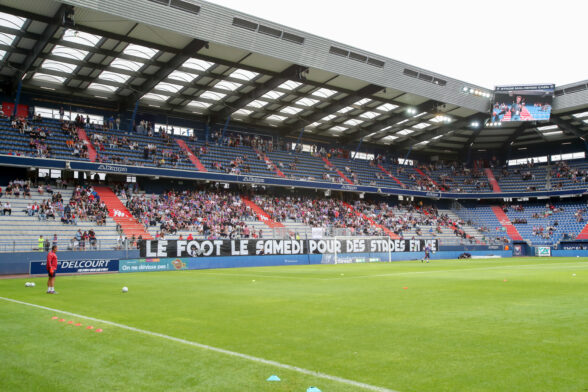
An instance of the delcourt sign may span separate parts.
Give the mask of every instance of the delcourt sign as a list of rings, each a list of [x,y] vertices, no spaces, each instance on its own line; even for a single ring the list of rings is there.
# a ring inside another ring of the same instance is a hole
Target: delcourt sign
[[[58,262],[57,273],[86,273],[109,272],[117,272],[119,268],[119,260],[99,259],[84,259],[80,260],[63,260]],[[30,261],[30,275],[41,274],[47,274],[46,265],[46,261]]]
[[[224,256],[282,255],[364,253],[411,252],[423,252],[428,245],[432,251],[438,250],[438,240],[423,240],[359,238],[352,239],[321,239],[299,240],[250,240],[244,239],[232,240],[147,240],[142,242],[140,249],[140,256],[144,258],[160,258]]]

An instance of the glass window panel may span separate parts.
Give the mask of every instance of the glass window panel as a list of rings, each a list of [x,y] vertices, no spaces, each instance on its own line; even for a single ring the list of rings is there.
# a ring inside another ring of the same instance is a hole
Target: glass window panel
[[[289,90],[293,90],[297,88],[303,84],[298,82],[297,82],[289,80],[290,81],[287,81],[278,86],[278,88]]]
[[[181,81],[188,83],[192,82],[194,79],[198,77],[198,75],[181,71],[174,70],[168,77],[168,78]]]
[[[390,111],[395,109],[398,108],[398,105],[395,105],[390,103],[386,103],[386,104],[381,105],[377,107],[378,110],[387,111],[385,112]]]
[[[294,115],[302,111],[303,109],[298,108],[294,107],[286,107],[280,110],[280,112],[281,112]]]
[[[267,92],[263,96],[262,94],[262,98],[273,100],[277,99],[284,95],[284,93],[275,90]]]
[[[318,96],[324,98],[328,98],[337,93],[337,91],[325,88],[321,88],[311,93],[313,95]]]
[[[93,83],[88,86],[88,89],[96,90],[100,91],[111,92],[111,93],[116,91],[117,89],[117,87],[98,83]]]
[[[190,106],[195,107],[204,108],[204,109],[209,107],[213,104],[210,103],[198,101],[192,101],[187,105]]]
[[[64,77],[46,74],[37,72],[33,75],[33,79],[35,79],[57,84],[61,84],[67,79]]]
[[[55,45],[51,53],[55,55],[77,60],[84,60],[86,56],[87,56],[89,52],[84,50],[72,48],[60,45]]]
[[[258,73],[241,69],[237,69],[228,76],[230,77],[247,81],[249,81],[253,79],[259,75]]]
[[[158,52],[158,50],[143,46],[134,44],[129,44],[123,51],[123,53],[137,57],[145,58],[146,59],[150,59],[154,57]]]
[[[165,101],[170,98],[169,97],[169,96],[161,94],[150,93],[146,93],[148,94],[143,95],[141,99],[147,99],[159,101]]]
[[[116,58],[111,62],[110,66],[135,72],[139,70],[144,64],[139,62],[124,59]]]
[[[76,65],[45,59],[40,67],[53,70],[60,72],[71,73],[78,67]]]
[[[111,81],[117,83],[121,83],[121,84],[127,81],[130,77],[129,75],[120,74],[108,71],[102,71],[98,76],[99,80],[100,79]]]
[[[261,108],[268,104],[267,103],[266,101],[256,100],[251,102],[246,106],[256,108]]]
[[[319,102],[319,100],[310,98],[302,98],[295,102],[298,104],[304,106],[312,106]]]
[[[8,27],[14,29],[21,29],[24,24],[26,20],[26,18],[20,17],[10,14],[2,12],[0,12],[0,26]]]
[[[267,117],[267,120],[272,121],[276,121],[280,122],[288,118],[286,116],[276,115],[274,114]]]
[[[201,71],[206,71],[211,67],[215,64],[214,63],[198,59],[192,58],[190,58],[183,63],[183,67],[189,68]]]
[[[183,88],[183,86],[164,82],[161,82],[155,86],[155,89],[161,90],[173,93],[177,93],[179,91]]]
[[[233,91],[237,90],[238,88],[242,86],[242,84],[224,80],[219,82],[213,87],[224,90]]]
[[[375,118],[381,115],[381,114],[376,112],[370,111],[368,111],[361,114],[360,113],[360,117],[371,119]]]
[[[211,100],[220,100],[226,96],[226,94],[210,91],[206,91],[200,95],[200,98],[210,99]]]
[[[13,42],[16,36],[11,34],[4,33],[0,33],[0,44],[2,44],[8,46],[12,45]]]
[[[250,115],[253,111],[245,109],[242,108],[234,112],[233,115],[242,116],[246,116]]]
[[[101,36],[79,31],[71,29],[67,29],[64,33],[62,40],[72,42],[74,43],[87,46],[95,47],[96,45],[102,38]]]

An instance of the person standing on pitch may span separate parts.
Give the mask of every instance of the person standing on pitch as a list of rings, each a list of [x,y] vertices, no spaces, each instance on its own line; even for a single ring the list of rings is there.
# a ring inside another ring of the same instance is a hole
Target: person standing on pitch
[[[48,273],[47,294],[56,294],[54,287],[55,277],[56,272],[58,264],[57,256],[56,253],[57,249],[57,245],[53,245],[50,252],[48,253],[46,266]]]
[[[425,248],[425,254],[423,258],[422,257],[421,262],[424,262],[425,258],[427,261],[425,262],[429,263],[430,262],[430,258],[431,248],[428,244]]]

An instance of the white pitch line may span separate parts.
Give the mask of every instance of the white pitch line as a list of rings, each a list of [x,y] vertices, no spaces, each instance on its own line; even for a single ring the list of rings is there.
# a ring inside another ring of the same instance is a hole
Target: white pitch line
[[[509,265],[486,267],[480,267],[466,268],[458,270],[451,269],[447,270],[409,271],[370,275],[347,276],[344,278],[340,278],[338,274],[336,278],[330,277],[314,277],[290,275],[274,275],[259,273],[244,273],[212,272],[206,271],[206,275],[231,276],[249,278],[265,278],[288,279],[302,279],[307,280],[311,279],[325,281],[325,280],[342,279],[356,279],[363,278],[384,277],[401,275],[422,274],[446,272],[461,272],[498,269],[522,269],[523,267],[556,268],[565,265],[576,265],[580,263],[587,264],[588,266],[588,263],[578,261],[578,262],[561,263],[553,264],[533,264]]]
[[[159,333],[141,329],[105,320],[95,318],[44,306],[25,302],[5,297],[0,297],[2,300],[28,306],[85,319],[144,334],[149,335],[203,349],[254,362],[272,366],[303,374],[360,388],[371,391],[380,392],[399,392],[386,388],[372,385],[331,375],[294,366],[245,354],[203,344]]]
[[[459,272],[478,271],[483,270],[506,269],[516,270],[517,269],[525,269],[521,267],[534,267],[540,269],[543,267],[555,268],[559,266],[568,265],[576,265],[580,263],[587,264],[584,262],[570,262],[568,263],[546,264],[535,264],[513,265],[508,265],[488,267],[470,268],[466,268],[457,270],[451,269],[443,270],[421,271],[411,271],[399,272],[383,274],[352,276],[345,278],[348,279],[369,278],[380,277],[384,277],[401,275],[422,274],[434,273],[453,272]],[[333,279],[331,278],[322,278],[325,279]]]

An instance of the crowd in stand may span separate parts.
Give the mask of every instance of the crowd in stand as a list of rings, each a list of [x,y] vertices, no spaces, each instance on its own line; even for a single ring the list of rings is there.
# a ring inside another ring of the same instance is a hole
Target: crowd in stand
[[[357,201],[354,206],[359,211],[378,224],[387,228],[400,237],[404,237],[408,231],[413,231],[417,236],[431,238],[443,233],[443,229],[450,230],[455,236],[465,240],[475,241],[475,239],[467,234],[463,227],[466,224],[461,220],[455,220],[444,214],[440,214],[436,208],[423,206],[422,204],[410,203],[404,205],[390,206],[386,203],[375,204],[371,204],[361,201]]]
[[[77,186],[68,202],[64,202],[63,198],[60,192],[54,192],[48,184],[45,191],[51,194],[51,198],[44,200],[40,204],[35,203],[29,204],[25,212],[30,216],[37,216],[39,220],[44,221],[50,219],[54,221],[58,219],[65,224],[77,225],[81,221],[89,221],[94,222],[98,225],[104,225],[106,222],[106,217],[108,212],[106,206],[100,199],[92,187],[85,187]],[[44,194],[41,190],[40,194]]]
[[[192,191],[168,191],[160,195],[134,195],[125,203],[129,211],[143,223],[146,229],[150,227],[158,227],[162,235],[175,234],[179,231],[189,231],[197,235],[212,239],[222,238],[253,237],[253,232],[244,221],[254,219],[249,210],[238,195],[218,189],[212,189],[207,191],[202,190]]]
[[[17,129],[21,135],[28,136],[29,140],[28,142],[29,150],[28,152],[16,152],[10,151],[10,155],[21,155],[44,158],[51,158],[51,147],[47,144],[47,140],[51,135],[51,131],[46,127],[35,124],[41,119],[39,117],[35,117],[30,121],[23,117],[18,117],[12,120],[11,125],[13,129]]]
[[[264,152],[270,152],[274,151],[274,142],[272,138],[268,137],[263,137],[259,135],[254,135],[230,132],[232,133],[225,135],[219,130],[218,130],[211,133],[210,138],[211,143],[229,147],[237,147],[241,146],[250,147],[254,150]]]
[[[582,184],[588,182],[588,170],[584,169],[579,169],[570,167],[570,165],[564,161],[560,161],[556,164],[555,172],[551,177],[557,181],[554,187],[557,188],[563,188],[563,181],[561,180],[566,180],[570,181],[574,184]]]
[[[31,198],[31,193],[30,195],[32,185],[30,181],[26,180],[17,179],[9,182],[5,189],[5,194],[8,196],[12,196],[18,198],[21,194],[25,198]]]
[[[556,230],[559,225],[557,218],[556,220],[551,221],[549,225],[545,226],[538,224],[534,224],[532,227],[532,235],[537,236],[543,239],[551,239]],[[556,214],[564,211],[564,207],[558,207],[551,203],[546,203],[544,211],[540,213],[534,212],[531,216],[532,219],[540,219],[551,218]],[[514,204],[510,205],[503,205],[502,208],[505,213],[511,209],[517,212],[524,212],[525,210],[524,206],[519,204]],[[517,217],[511,220],[513,224],[525,225],[529,223],[527,217]],[[574,216],[581,218],[583,209],[579,209]]]
[[[411,204],[400,206],[390,206],[386,203],[375,204],[362,201],[354,202],[354,211],[348,208],[339,200],[326,198],[320,199],[305,197],[287,197],[283,198],[261,195],[256,195],[253,200],[258,205],[276,222],[292,221],[302,223],[307,226],[328,228],[333,232],[337,232],[337,229],[343,229],[351,235],[385,235],[392,232],[402,238],[409,232],[421,237],[432,238],[443,232],[444,228],[450,230],[454,235],[463,239],[471,240],[463,228],[464,222],[460,220],[453,220],[446,215],[441,214],[433,207],[425,208],[419,205]]]
[[[247,162],[247,155],[238,155],[235,159],[231,160],[228,164],[223,165],[218,161],[213,162],[212,165],[213,168],[219,171],[225,172],[225,173],[238,175],[244,173],[250,173],[251,169],[250,165]]]
[[[61,125],[61,130],[67,136],[66,145],[71,152],[74,157],[88,159],[88,146],[84,141],[80,139],[77,130],[77,128],[81,122],[82,125],[84,122],[82,117],[78,115],[75,122],[63,121]]]
[[[340,201],[333,199],[317,199],[306,197],[274,197],[262,195],[256,195],[252,200],[269,215],[271,219],[277,222],[282,222],[289,221],[298,222],[310,227],[329,227],[332,229],[346,229],[350,230],[355,234],[374,235],[378,234],[379,230],[371,225],[359,216],[348,210]]]
[[[99,162],[142,166],[146,164],[158,167],[175,167],[188,161],[188,154],[176,146],[170,133],[160,127],[158,136],[152,122],[141,120],[134,129],[137,134],[153,137],[153,142],[147,143],[137,141],[132,135],[113,135],[101,134],[101,130],[120,130],[120,116],[110,116],[103,125],[91,124],[89,116],[77,115],[73,121],[65,120],[61,109],[62,129],[68,139],[66,144],[75,158],[88,159],[88,145],[77,136],[77,128],[93,129],[97,131],[91,136],[98,154],[96,158]],[[407,184],[402,185],[407,188],[424,191],[443,191],[462,192],[469,191],[486,192],[493,188],[484,175],[479,164],[469,168],[462,163],[441,161],[414,166],[426,174],[421,175],[407,165],[400,165],[401,159],[383,154],[377,154],[370,164],[373,168],[379,165],[398,176],[404,172]],[[265,160],[264,153],[278,150],[291,151],[293,143],[284,140],[236,131],[225,132],[219,129],[212,131],[206,145],[199,146],[193,150],[197,156],[207,153],[209,143],[225,147],[251,147],[260,160]],[[29,119],[17,118],[11,120],[12,127],[28,137],[29,149],[19,149],[8,154],[42,157],[52,157],[54,153],[48,140],[52,137],[49,128],[37,125],[42,119],[38,115]],[[588,180],[588,170],[572,168],[564,161],[559,161],[550,174],[553,179],[552,189],[562,189],[566,183],[583,184]],[[350,165],[341,165],[340,169],[346,168],[344,174],[353,184],[378,186],[379,181],[388,177],[377,171],[364,177]],[[309,153],[316,157],[349,159],[350,151],[341,148],[312,145]],[[515,169],[502,168],[501,176],[495,176],[498,181],[514,173],[525,181],[533,181],[536,175],[532,170],[536,162],[531,159],[527,164]],[[213,168],[228,173],[237,174],[250,172],[250,167],[238,163],[236,159],[231,162],[216,161]],[[267,170],[279,175],[280,170],[287,167],[294,172],[298,169],[298,162],[275,162],[267,164]],[[320,174],[322,180],[337,183],[345,183],[344,179],[325,168],[324,172]],[[143,158],[149,162],[133,159],[132,155],[125,155],[125,150],[143,151]],[[317,179],[304,173],[297,177],[289,173],[290,178],[309,180]],[[483,164],[490,167],[498,167],[498,162],[495,158]],[[532,184],[525,187],[526,191],[537,191],[537,186]],[[302,145],[297,143],[295,151],[302,152]],[[197,140],[196,134],[192,132],[191,141]]]

